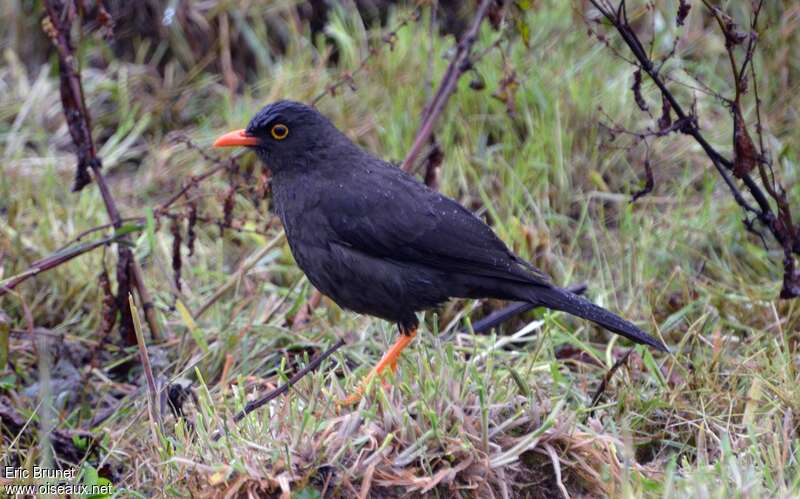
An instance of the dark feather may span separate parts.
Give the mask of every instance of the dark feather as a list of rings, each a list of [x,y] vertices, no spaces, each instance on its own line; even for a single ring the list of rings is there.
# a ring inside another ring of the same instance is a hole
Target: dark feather
[[[331,219],[331,224],[340,242],[366,253],[403,262],[422,264],[444,271],[540,285],[550,285],[547,277],[528,263],[514,255],[486,224],[463,206],[431,189],[390,164],[372,158],[368,168],[352,175],[348,182],[353,187],[347,191],[356,195],[340,196],[334,195],[321,201],[321,207],[337,215]]]
[[[416,324],[415,311],[433,307],[452,297],[482,298],[487,297],[525,301],[567,312],[592,321],[631,340],[665,350],[662,343],[616,315],[551,284],[547,276],[514,254],[483,221],[453,200],[427,187],[408,174],[362,150],[314,109],[298,103],[283,101],[263,109],[252,121],[247,131],[262,139],[256,151],[273,172],[272,184],[275,208],[283,222],[293,255],[312,283],[342,307],[398,322],[406,329]],[[288,136],[279,140],[272,139],[266,130],[278,121],[289,128]]]
[[[631,323],[601,307],[592,303],[585,299],[566,290],[552,287],[554,288],[530,288],[529,293],[529,300],[540,305],[556,310],[560,310],[591,321],[613,332],[621,335],[637,343],[649,345],[661,351],[668,351],[665,345],[659,340],[646,333]]]

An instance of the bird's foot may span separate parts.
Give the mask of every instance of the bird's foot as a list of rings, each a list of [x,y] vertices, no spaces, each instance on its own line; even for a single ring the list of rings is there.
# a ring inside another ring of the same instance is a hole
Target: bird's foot
[[[339,407],[344,407],[351,406],[355,405],[359,403],[363,397],[364,390],[363,381],[355,390],[354,393],[352,393],[346,397],[337,401],[336,404]]]
[[[416,330],[412,330],[405,334],[402,334],[395,344],[387,351],[375,367],[367,374],[353,393],[337,402],[337,406],[348,406],[357,404],[362,399],[365,392],[373,378],[380,376],[387,367],[395,374],[397,370],[397,362],[402,350],[412,342],[416,334]],[[384,388],[389,388],[389,383],[384,380],[382,381]]]
[[[370,384],[372,379],[383,374],[383,370],[388,366],[392,373],[396,373],[397,367],[396,361],[383,366],[381,370],[378,369],[380,364],[371,370],[361,381],[352,394],[336,402],[338,406],[351,406],[359,403]],[[391,385],[383,376],[381,379],[381,383],[384,389],[389,389]]]

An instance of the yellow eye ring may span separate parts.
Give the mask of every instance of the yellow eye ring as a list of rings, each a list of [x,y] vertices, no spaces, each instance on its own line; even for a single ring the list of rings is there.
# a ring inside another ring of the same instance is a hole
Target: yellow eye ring
[[[283,124],[275,124],[271,129],[271,134],[274,139],[279,140],[283,140],[288,136],[289,130],[287,126]]]

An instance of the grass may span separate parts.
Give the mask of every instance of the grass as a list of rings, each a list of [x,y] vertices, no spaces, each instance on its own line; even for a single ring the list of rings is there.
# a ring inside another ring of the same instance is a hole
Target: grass
[[[741,212],[715,176],[701,151],[685,137],[671,136],[652,144],[657,190],[633,205],[628,200],[641,183],[643,150],[618,148],[598,126],[604,113],[632,127],[648,124],[633,103],[631,69],[588,36],[573,4],[541,1],[529,15],[530,49],[515,41],[502,59],[495,50],[475,66],[488,88],[473,92],[465,75],[436,132],[445,154],[439,189],[480,213],[513,249],[562,284],[587,281],[590,298],[664,338],[674,354],[655,354],[637,346],[627,365],[616,372],[598,406],[590,409],[592,395],[608,370],[626,352],[622,341],[580,320],[540,310],[509,322],[492,335],[468,335],[468,322],[496,308],[499,303],[459,301],[425,314],[420,336],[403,356],[393,389],[372,391],[355,410],[338,410],[332,402],[348,393],[394,339],[394,325],[340,310],[326,298],[301,328],[291,328],[292,318],[313,290],[295,264],[259,188],[260,170],[251,154],[241,157],[241,173],[201,183],[192,193],[201,216],[220,220],[227,191],[236,186],[234,221],[242,230],[222,230],[214,223],[199,223],[194,254],[183,248],[182,290],[175,288],[171,270],[172,238],[167,220],[136,233],[135,246],[167,333],[165,342],[148,345],[158,384],[189,385],[197,396],[180,419],[165,411],[163,428],[150,426],[145,385],[136,351],[109,343],[99,349],[103,296],[96,278],[103,266],[113,270],[115,251],[96,251],[31,280],[0,301],[10,323],[12,368],[0,372],[0,396],[39,426],[37,347],[26,330],[24,307],[29,309],[39,336],[52,334],[51,396],[57,429],[89,429],[102,437],[102,451],[79,465],[110,477],[120,496],[286,493],[315,498],[324,490],[332,494],[504,496],[721,497],[792,497],[800,492],[795,438],[800,401],[795,353],[800,314],[796,301],[776,301],[781,276],[776,255],[743,230]],[[179,22],[168,28],[168,50],[141,40],[132,56],[116,57],[102,41],[88,35],[81,42],[85,91],[111,187],[126,216],[142,216],[210,164],[196,151],[171,140],[171,132],[186,135],[206,151],[219,132],[244,125],[257,108],[280,97],[309,101],[343,71],[354,69],[381,31],[347,9],[336,9],[325,28],[339,55],[334,63],[321,37],[286,19],[287,2],[243,11],[225,4],[198,13],[215,25],[226,12],[239,40],[258,52],[241,93],[231,93],[222,76],[197,56]],[[108,222],[96,188],[70,193],[74,161],[60,106],[57,79],[47,66],[32,65],[9,27],[3,27],[5,63],[0,68],[0,153],[4,159],[0,186],[0,278],[9,278],[90,228]],[[380,156],[399,161],[411,144],[426,97],[424,78],[431,63],[435,83],[445,70],[452,36],[429,36],[425,18],[400,30],[392,51],[385,47],[347,89],[322,100],[318,107],[352,138]],[[800,199],[796,124],[798,59],[784,47],[797,43],[798,10],[773,7],[756,62],[765,81],[759,83],[776,162],[794,201]],[[718,34],[704,29],[699,6],[692,10],[677,62],[725,92],[727,66]],[[225,423],[253,397],[287,379],[297,366],[341,337],[349,344],[291,391],[234,426]],[[711,142],[728,151],[730,120],[713,98],[697,95],[702,127]],[[2,465],[39,463],[43,456],[36,442],[5,435]],[[513,117],[491,94],[510,67],[520,80]],[[234,275],[233,285],[196,321],[188,321],[179,308],[196,311]],[[6,5],[17,30],[36,30],[21,1]],[[269,35],[278,23],[286,51],[282,56],[270,50]],[[498,36],[486,26],[478,46],[486,46]],[[260,252],[252,267],[238,275],[236,269]],[[670,20],[675,9],[666,3],[659,11]],[[134,367],[124,375],[116,368],[132,359]],[[226,436],[216,443],[210,436],[223,426]],[[406,14],[403,10],[391,14],[390,27]],[[103,411],[111,415],[96,425],[92,420]],[[88,361],[99,347],[97,364]]]

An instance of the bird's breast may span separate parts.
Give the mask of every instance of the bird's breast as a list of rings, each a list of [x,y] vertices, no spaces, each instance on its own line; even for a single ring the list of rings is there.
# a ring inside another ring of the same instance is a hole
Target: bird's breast
[[[273,178],[272,188],[273,194],[273,208],[280,218],[293,254],[302,268],[305,260],[304,249],[308,247],[323,247],[327,245],[326,234],[330,233],[327,215],[320,207],[325,192],[325,188],[320,179],[313,174],[303,175],[282,175]]]

